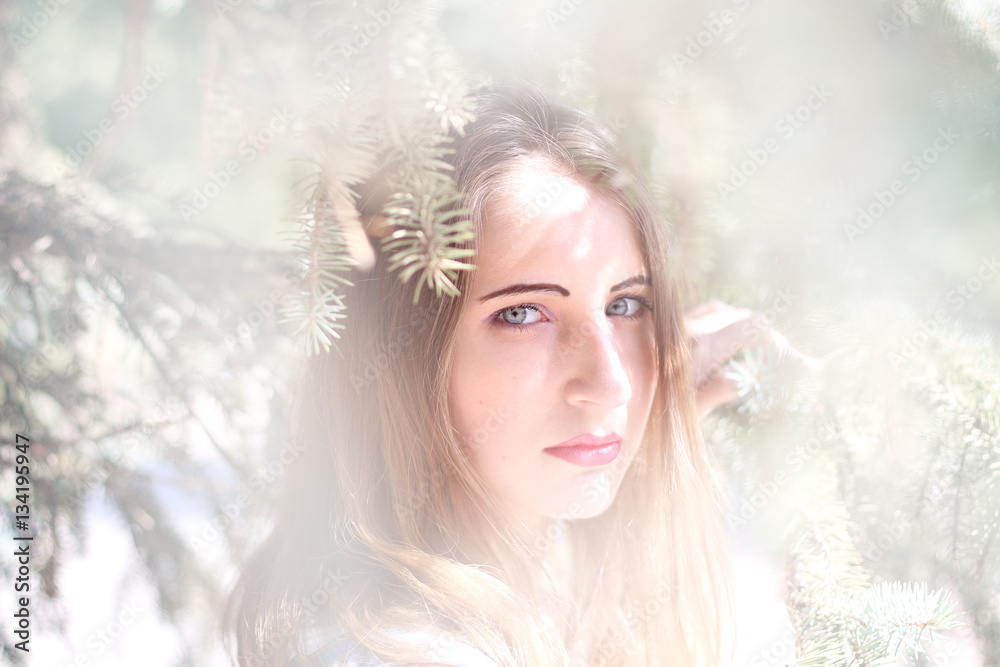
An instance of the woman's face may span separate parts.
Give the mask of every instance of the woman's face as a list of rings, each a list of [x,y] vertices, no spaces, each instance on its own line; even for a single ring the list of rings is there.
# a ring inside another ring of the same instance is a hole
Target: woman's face
[[[536,530],[546,517],[573,519],[598,515],[610,505],[642,439],[652,402],[655,380],[653,317],[646,304],[652,296],[638,235],[632,220],[618,205],[600,193],[538,165],[517,167],[499,205],[490,209],[478,238],[478,252],[467,306],[457,328],[449,391],[450,415],[474,467],[515,518]]]

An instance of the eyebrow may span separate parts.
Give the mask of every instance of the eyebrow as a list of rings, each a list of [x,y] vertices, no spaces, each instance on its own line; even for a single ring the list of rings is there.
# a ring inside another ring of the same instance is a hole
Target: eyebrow
[[[497,290],[479,298],[479,303],[504,296],[526,293],[545,292],[555,293],[566,297],[570,296],[570,291],[560,285],[549,283],[518,283]],[[636,285],[652,285],[649,277],[640,274],[629,278],[613,286],[610,291],[617,292]]]

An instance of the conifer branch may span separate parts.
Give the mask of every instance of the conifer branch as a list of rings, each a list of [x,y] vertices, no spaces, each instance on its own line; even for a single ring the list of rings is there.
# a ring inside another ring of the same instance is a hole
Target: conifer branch
[[[457,296],[459,292],[455,283],[459,271],[473,269],[474,265],[460,261],[475,254],[473,249],[460,246],[474,237],[467,210],[456,208],[463,196],[453,191],[449,192],[438,182],[419,183],[416,192],[407,192],[395,195],[384,211],[394,222],[397,229],[382,242],[382,250],[389,253],[389,269],[399,271],[400,280],[405,283],[416,274],[417,278],[413,302],[417,303],[424,284],[434,290],[436,296]]]
[[[343,320],[346,316],[346,308],[339,289],[354,286],[343,274],[358,263],[348,252],[333,204],[321,185],[317,185],[304,211],[298,218],[300,226],[292,245],[298,253],[305,269],[302,288],[294,295],[285,309],[285,321],[297,322],[294,335],[304,334],[306,351],[310,355],[328,351],[334,339],[340,338],[338,331],[344,328]]]
[[[928,591],[926,584],[887,582],[868,585],[869,576],[849,534],[850,518],[841,501],[826,500],[816,508],[806,512],[792,532],[788,584],[789,609],[794,618],[800,640],[798,667],[857,667],[882,664],[895,658],[901,652],[915,656],[921,652],[923,643],[934,639],[934,634],[957,626],[953,602],[944,590]]]

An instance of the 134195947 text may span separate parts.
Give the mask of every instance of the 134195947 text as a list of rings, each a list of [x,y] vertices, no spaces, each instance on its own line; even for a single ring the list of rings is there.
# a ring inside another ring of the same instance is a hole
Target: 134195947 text
[[[14,542],[14,554],[17,570],[13,581],[16,601],[14,616],[14,633],[19,640],[15,645],[16,649],[29,652],[30,632],[30,614],[29,607],[31,542],[34,538],[30,529],[30,495],[31,491],[30,476],[29,438],[18,433],[14,444],[15,480],[15,499],[14,514],[16,533],[13,538]]]

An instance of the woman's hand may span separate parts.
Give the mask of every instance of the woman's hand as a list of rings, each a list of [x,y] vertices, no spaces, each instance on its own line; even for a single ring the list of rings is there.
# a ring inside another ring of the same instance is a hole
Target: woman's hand
[[[800,352],[791,346],[782,334],[773,330],[764,316],[748,309],[735,307],[717,300],[711,300],[694,308],[685,315],[685,323],[691,342],[693,374],[696,388],[696,403],[699,414],[703,416],[715,408],[736,398],[736,382],[724,375],[725,367],[736,355],[745,350],[765,348],[772,345],[778,348],[779,359],[795,359],[809,368],[818,369],[823,368],[821,362]]]

